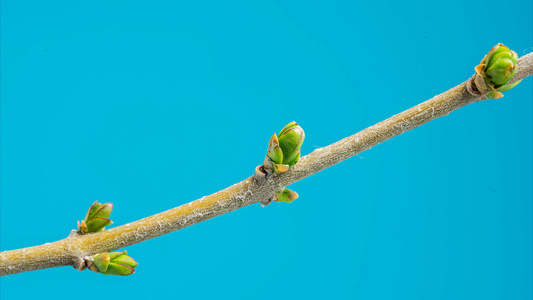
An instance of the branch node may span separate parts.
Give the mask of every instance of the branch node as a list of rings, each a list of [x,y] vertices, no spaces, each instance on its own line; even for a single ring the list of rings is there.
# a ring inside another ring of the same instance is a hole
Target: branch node
[[[260,165],[255,168],[254,179],[257,183],[261,185],[265,184],[268,179],[273,175],[273,172],[272,171],[265,168],[264,167],[263,165]]]
[[[75,265],[72,267],[80,271],[82,271],[84,270],[93,264],[94,259],[93,258],[89,256],[84,256],[86,257],[77,257],[77,259]]]
[[[264,207],[268,206],[273,200],[274,202],[274,195],[272,196],[266,200],[260,200],[261,206]]]
[[[482,96],[482,94],[479,90],[475,81],[480,79],[483,80],[476,74],[474,74],[466,83],[466,88],[469,94],[476,97]]]
[[[72,229],[70,233],[67,238],[75,238],[81,235],[82,235],[78,230]]]

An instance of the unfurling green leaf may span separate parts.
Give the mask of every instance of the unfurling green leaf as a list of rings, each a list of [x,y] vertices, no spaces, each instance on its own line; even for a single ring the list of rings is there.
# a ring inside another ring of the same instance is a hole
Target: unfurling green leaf
[[[110,226],[113,222],[109,219],[100,217],[97,217],[90,220],[86,223],[87,225],[88,232],[98,232],[104,230],[106,226]]]

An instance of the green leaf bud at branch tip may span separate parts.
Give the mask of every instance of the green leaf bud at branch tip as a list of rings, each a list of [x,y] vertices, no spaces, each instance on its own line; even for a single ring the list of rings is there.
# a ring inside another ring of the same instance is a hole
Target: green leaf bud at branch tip
[[[106,227],[114,223],[108,218],[112,211],[113,207],[112,203],[108,203],[102,204],[97,201],[95,201],[91,206],[87,212],[84,220],[78,223],[78,232],[81,234],[93,233],[103,231]]]
[[[517,85],[521,81],[506,85],[513,77],[516,74],[518,57],[517,53],[500,43],[496,44],[482,60],[479,65],[475,67],[476,74],[474,78],[474,82],[479,92],[489,98],[499,98],[504,97],[502,93],[509,90]]]
[[[297,123],[293,121],[283,128],[278,135],[274,134],[270,139],[266,157],[263,165],[265,169],[270,170],[276,174],[284,173],[298,161],[300,156],[300,149],[305,138],[305,134],[302,128]]]
[[[135,268],[138,264],[134,259],[127,255],[127,251],[120,252],[104,252],[99,254],[95,256],[93,262],[88,268],[97,273],[101,273],[105,275],[112,275],[127,276],[132,274],[135,272]]]

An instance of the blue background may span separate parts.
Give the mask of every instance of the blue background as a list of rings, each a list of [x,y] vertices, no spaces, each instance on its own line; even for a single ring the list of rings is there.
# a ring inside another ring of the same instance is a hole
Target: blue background
[[[1,250],[9,250],[64,239],[94,200],[115,203],[112,218],[118,226],[188,202],[246,179],[263,160],[269,136],[294,119],[306,130],[305,155],[426,100],[468,79],[485,53],[499,41],[523,55],[532,51],[532,1],[517,1],[509,7],[499,1],[406,2],[402,1],[153,1],[1,1]],[[160,299],[166,297],[192,299],[532,299],[532,81],[530,77],[502,99],[476,103],[398,137],[291,186],[301,197],[292,204],[254,205],[171,234],[126,248],[140,264],[132,277],[110,277],[64,267],[2,277],[1,299],[75,299],[105,293],[104,299]]]

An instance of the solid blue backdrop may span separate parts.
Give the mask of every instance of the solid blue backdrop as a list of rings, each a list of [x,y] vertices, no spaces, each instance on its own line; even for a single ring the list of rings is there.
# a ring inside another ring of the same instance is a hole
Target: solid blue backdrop
[[[171,208],[225,188],[251,175],[256,165],[262,163],[270,135],[293,119],[307,131],[302,155],[343,138],[428,99],[468,79],[485,53],[499,41],[523,55],[532,51],[532,2],[522,0],[509,5],[498,1],[279,1],[25,1],[1,0],[1,251],[52,242],[66,237],[94,200],[115,203],[112,218],[118,226]],[[503,98],[476,103],[402,135],[291,186],[301,197],[291,204],[276,203],[265,208],[254,205],[171,234],[126,248],[140,264],[132,277],[112,277],[64,267],[2,277],[1,299],[79,299],[101,295],[106,299],[164,299],[168,297],[192,299],[532,299],[532,79],[527,79]]]

